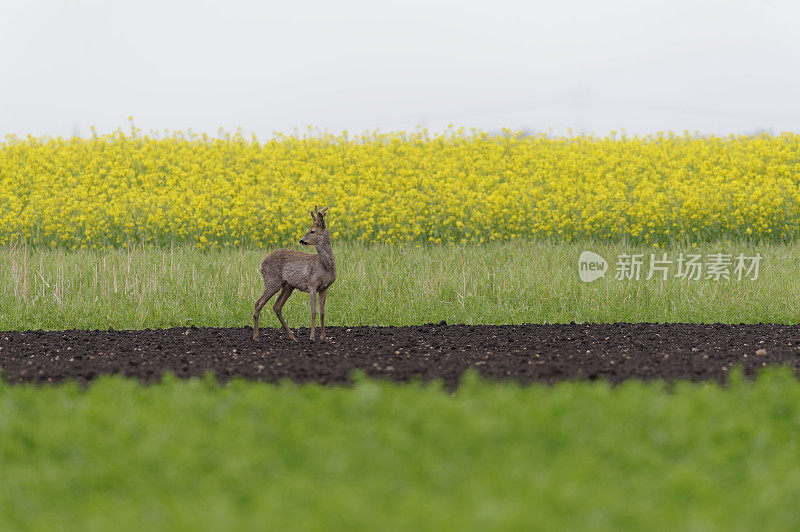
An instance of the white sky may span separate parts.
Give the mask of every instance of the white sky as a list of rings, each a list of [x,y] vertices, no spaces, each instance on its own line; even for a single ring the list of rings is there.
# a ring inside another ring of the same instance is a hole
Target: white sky
[[[313,124],[332,132],[410,129],[419,124],[438,131],[450,124],[494,131],[502,127],[564,133],[566,129],[601,134],[622,129],[631,134],[668,130],[726,134],[767,129],[775,133],[800,130],[800,3],[785,1],[668,1],[512,2],[500,0],[465,1],[359,2],[332,0],[321,2],[167,1],[0,1],[0,135],[87,135],[92,124],[101,132],[127,126],[130,114],[142,130],[185,129],[215,133],[220,126],[232,131],[239,126],[264,138]]]

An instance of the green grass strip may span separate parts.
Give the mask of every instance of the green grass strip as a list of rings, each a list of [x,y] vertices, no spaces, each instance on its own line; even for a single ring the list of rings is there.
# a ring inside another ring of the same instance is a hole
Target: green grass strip
[[[334,243],[339,276],[328,297],[325,322],[329,325],[408,325],[435,322],[487,324],[590,322],[656,322],[797,323],[800,318],[800,244],[751,244],[734,240],[694,246],[673,245],[670,249],[593,243],[562,244],[521,242],[478,246],[374,246]],[[252,325],[253,303],[264,287],[257,267],[269,250],[231,249],[201,252],[187,246],[170,249],[138,248],[133,250],[77,251],[0,247],[0,330],[90,328],[115,329],[159,328],[188,325],[234,327]],[[758,279],[707,279],[705,268],[699,281],[676,277],[680,254],[699,254],[706,263],[715,254],[762,256]],[[610,263],[606,277],[587,284],[578,277],[578,258],[583,250],[595,251]],[[291,327],[308,326],[308,296],[297,291],[283,310]],[[638,280],[616,280],[616,264],[622,254],[642,254],[645,260]],[[671,262],[666,282],[656,274],[648,281],[650,253],[662,260],[664,252]],[[262,315],[261,326],[279,326],[269,304]]]

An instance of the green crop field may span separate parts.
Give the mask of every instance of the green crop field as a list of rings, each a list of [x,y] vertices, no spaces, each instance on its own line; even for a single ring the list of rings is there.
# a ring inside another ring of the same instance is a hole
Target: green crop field
[[[73,385],[46,387],[0,385],[0,530],[376,530],[521,530],[796,530],[800,486],[800,386],[790,372],[771,369],[752,383],[734,373],[729,386],[676,384],[673,388],[630,381],[613,389],[602,383],[566,383],[551,387],[483,383],[471,375],[453,396],[434,385],[397,385],[361,379],[351,389],[235,382],[222,387],[209,380],[179,381],[173,378],[149,387],[119,378],[102,378],[84,391]]]

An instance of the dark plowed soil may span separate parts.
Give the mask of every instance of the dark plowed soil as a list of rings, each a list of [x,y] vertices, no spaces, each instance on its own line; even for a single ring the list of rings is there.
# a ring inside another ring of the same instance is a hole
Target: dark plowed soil
[[[153,383],[167,370],[180,377],[201,376],[211,370],[222,382],[235,377],[273,382],[283,379],[331,384],[349,383],[352,370],[361,369],[369,375],[398,381],[443,379],[449,388],[455,387],[467,367],[494,379],[511,379],[526,383],[537,381],[551,383],[567,379],[604,380],[617,383],[630,378],[698,381],[709,380],[724,381],[732,366],[742,366],[748,376],[767,364],[787,364],[797,371],[800,366],[800,327],[780,325],[613,324],[580,324],[501,326],[437,325],[405,327],[328,327],[328,342],[309,342],[307,329],[297,329],[298,343],[290,342],[276,329],[264,328],[259,342],[252,341],[252,329],[188,328],[135,331],[36,331],[0,333],[0,374],[7,382],[57,382],[70,379],[85,383],[103,374],[120,374]]]

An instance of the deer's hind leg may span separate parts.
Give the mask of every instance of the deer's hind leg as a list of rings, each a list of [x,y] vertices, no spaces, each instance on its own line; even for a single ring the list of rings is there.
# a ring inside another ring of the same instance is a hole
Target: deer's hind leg
[[[265,290],[255,303],[255,308],[253,317],[254,319],[254,331],[253,338],[255,342],[259,339],[259,317],[261,310],[263,307],[281,287],[280,282],[271,282],[265,282]]]
[[[284,282],[282,288],[281,292],[275,302],[273,308],[279,320],[289,339],[293,341],[297,341],[292,332],[288,327],[282,315],[282,308],[295,288],[289,285],[290,284]]]

